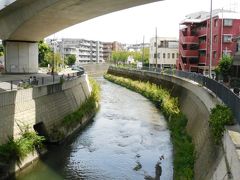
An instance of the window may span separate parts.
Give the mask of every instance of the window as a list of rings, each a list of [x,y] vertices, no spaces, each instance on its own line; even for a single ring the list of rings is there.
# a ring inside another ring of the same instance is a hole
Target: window
[[[170,53],[168,53],[168,59],[170,59]]]
[[[217,43],[217,35],[214,35],[214,42]]]
[[[172,59],[176,58],[175,57],[175,53],[172,53]]]
[[[160,53],[158,53],[158,58],[160,58]]]
[[[206,51],[201,51],[199,52],[200,56],[206,56]]]
[[[222,35],[224,36],[223,39],[224,44],[225,43],[232,42],[232,35]]]
[[[164,45],[164,41],[161,41],[160,44],[161,47],[165,46]]]
[[[154,47],[156,47],[157,43],[155,41],[154,43]]]
[[[214,22],[214,27],[217,27],[218,23],[218,19],[215,19]]]
[[[163,58],[165,58],[165,53],[163,53]]]
[[[176,55],[177,59],[179,56],[179,54],[177,52]]]
[[[154,58],[156,58],[157,57],[155,52],[154,54]]]
[[[224,19],[224,26],[232,26],[232,24],[233,20],[231,19]]]
[[[217,57],[217,52],[215,50],[213,53],[213,58],[216,59]]]

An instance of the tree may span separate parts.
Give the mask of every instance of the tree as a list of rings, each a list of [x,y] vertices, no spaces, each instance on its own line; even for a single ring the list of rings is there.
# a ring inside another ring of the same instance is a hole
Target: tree
[[[76,56],[77,55],[71,54],[67,56],[66,59],[65,63],[70,66],[74,65],[76,61]]]
[[[144,48],[144,53],[143,60],[143,64],[146,66],[148,66],[149,62],[149,58],[150,54],[149,52],[149,48]]]
[[[223,55],[223,56],[219,62],[218,66],[219,68],[220,73],[224,76],[223,77],[224,82],[228,82],[228,77],[230,74],[232,63],[233,61],[231,56],[227,55]]]
[[[135,61],[143,62],[144,65],[148,65],[149,61],[149,48],[144,48],[144,54],[141,50],[140,52],[138,51],[129,52],[127,51],[116,51],[112,52],[112,59],[113,63],[117,64],[122,63],[122,64],[126,63],[126,62],[128,58],[128,57],[132,56]]]
[[[50,47],[49,48],[48,44],[44,43],[43,41],[39,41],[38,46],[39,52],[38,56],[39,60],[39,65],[42,67],[47,67],[50,63],[47,58],[52,51]]]
[[[128,57],[130,54],[129,52],[125,51],[113,51],[112,54],[112,60],[115,64],[124,63],[126,62]]]
[[[51,53],[46,54],[46,62],[48,62],[51,66],[52,67],[51,70],[53,70],[55,72],[56,72],[60,71],[61,67],[64,63],[64,62],[60,54],[61,53],[55,53],[51,52]],[[54,69],[53,68],[54,66]]]
[[[4,55],[4,49],[3,45],[0,45],[0,57]]]

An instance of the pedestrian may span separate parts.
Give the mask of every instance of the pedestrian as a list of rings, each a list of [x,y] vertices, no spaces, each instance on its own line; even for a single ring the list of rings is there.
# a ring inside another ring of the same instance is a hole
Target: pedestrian
[[[29,84],[32,84],[33,79],[31,75],[29,79]]]

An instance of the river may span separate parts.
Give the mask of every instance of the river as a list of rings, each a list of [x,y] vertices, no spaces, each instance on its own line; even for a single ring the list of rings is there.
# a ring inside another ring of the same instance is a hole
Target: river
[[[75,134],[72,139],[61,145],[52,147],[46,155],[31,166],[20,173],[16,179],[21,180],[59,180],[63,179],[72,180],[84,179],[95,180],[112,180],[116,179],[136,180],[140,180],[150,176],[155,177],[155,166],[158,161],[160,156],[165,156],[161,161],[162,173],[161,180],[171,180],[173,175],[173,168],[172,147],[170,139],[170,134],[164,117],[154,105],[150,101],[138,94],[120,86],[116,85],[101,78],[98,79],[101,85],[102,92],[101,96],[100,109],[90,124],[83,130]]]

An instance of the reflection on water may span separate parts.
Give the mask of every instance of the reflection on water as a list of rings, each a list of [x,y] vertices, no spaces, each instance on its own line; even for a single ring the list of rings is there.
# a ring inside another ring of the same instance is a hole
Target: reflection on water
[[[32,167],[25,170],[19,175],[17,179],[22,180],[36,180],[49,179],[53,180],[68,179],[70,180],[77,179],[101,180],[106,179],[130,179],[137,180],[149,176],[155,177],[155,166],[158,161],[160,156],[164,155],[164,159],[161,164],[162,168],[162,174],[161,179],[168,180],[172,179],[173,170],[172,159],[172,147],[169,132],[166,127],[167,126],[163,116],[147,99],[133,92],[102,79],[98,79],[101,84],[102,92],[101,107],[93,122],[83,131],[76,134],[72,140],[61,145],[53,148],[44,158],[33,165]]]

